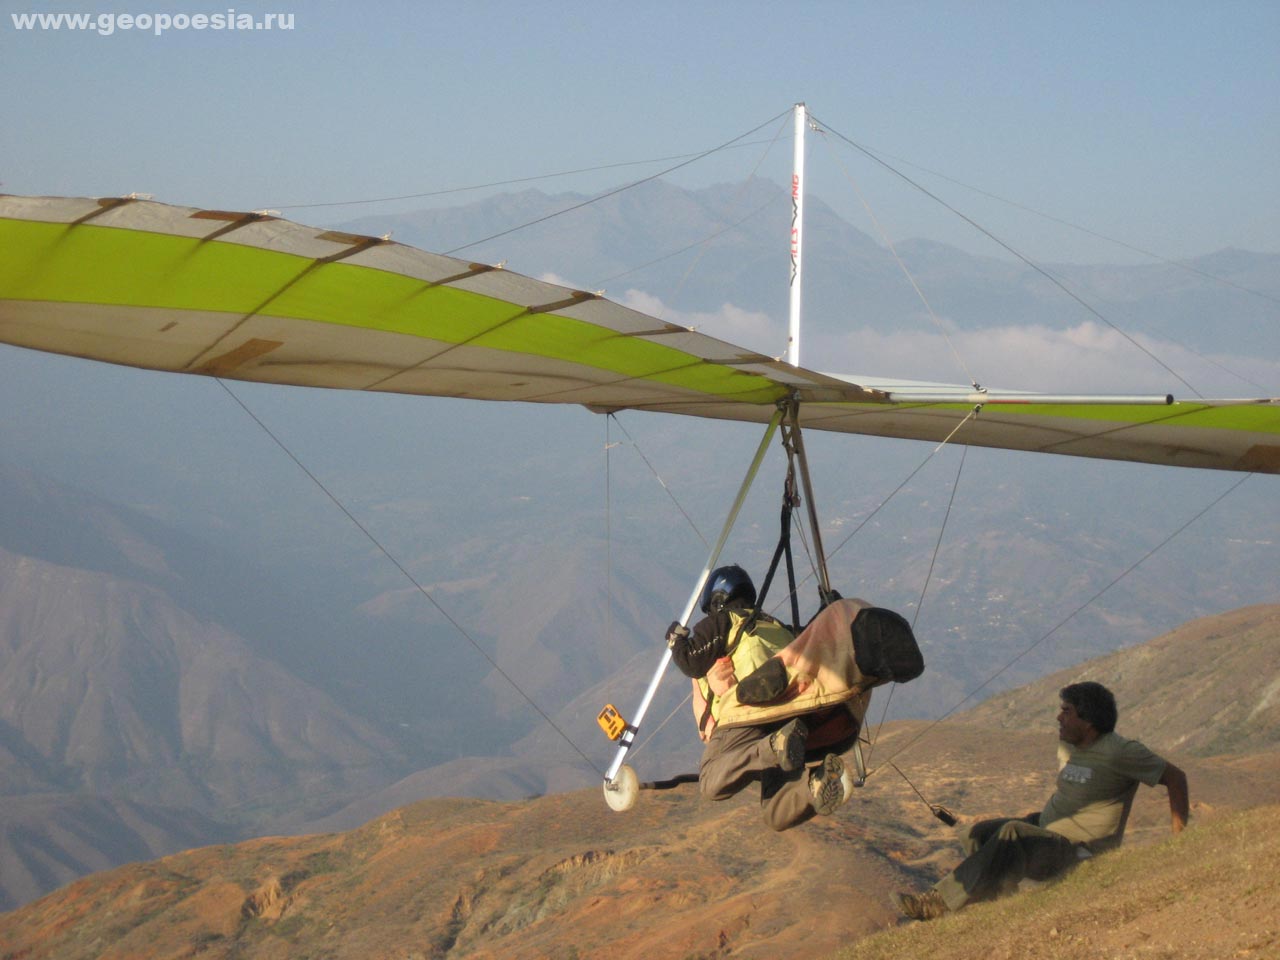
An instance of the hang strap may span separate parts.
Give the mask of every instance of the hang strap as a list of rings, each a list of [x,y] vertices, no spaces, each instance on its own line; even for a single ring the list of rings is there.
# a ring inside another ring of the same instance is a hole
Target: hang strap
[[[800,629],[800,618],[798,597],[791,544],[791,518],[794,508],[799,505],[800,499],[796,491],[794,463],[791,451],[788,447],[788,469],[785,481],[780,523],[780,537],[758,595],[755,608],[750,621],[753,628],[758,614],[765,606],[764,602],[781,558],[785,554],[793,629]]]

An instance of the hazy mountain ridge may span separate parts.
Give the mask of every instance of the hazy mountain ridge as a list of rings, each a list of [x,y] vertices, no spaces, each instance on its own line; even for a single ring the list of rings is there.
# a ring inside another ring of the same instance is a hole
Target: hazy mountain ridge
[[[210,843],[234,841],[244,835],[237,829],[204,816],[190,807],[174,808],[135,800],[66,792],[38,791],[5,796],[0,809],[0,910],[11,910],[80,876]],[[4,766],[6,780],[11,771]]]
[[[1188,624],[1138,647],[1112,653],[991,698],[962,716],[965,722],[1011,729],[1053,732],[1052,719],[1042,707],[1061,687],[1081,679],[1093,679],[1110,686],[1122,706],[1121,725],[1135,724],[1150,730],[1149,745],[1156,749],[1200,756],[1274,749],[1280,744],[1280,605],[1247,607]]]
[[[630,289],[654,292],[670,307],[687,312],[715,312],[727,303],[766,315],[780,328],[787,314],[787,235],[791,212],[788,191],[770,181],[754,180],[688,191],[658,180],[598,200],[576,193],[548,194],[532,189],[495,196],[459,206],[392,215],[373,215],[343,222],[341,228],[376,236],[390,232],[398,241],[436,251],[469,244],[461,256],[503,263],[533,277],[549,273],[584,289],[606,288],[615,301]],[[893,246],[945,324],[968,330],[1005,325],[1065,326],[1097,319],[1044,275],[1051,275],[1132,333],[1160,335],[1203,351],[1248,354],[1262,342],[1270,354],[1280,345],[1274,321],[1280,293],[1280,255],[1223,249],[1182,263],[1157,261],[1128,265],[1027,264],[1013,260],[1009,251],[993,244],[991,257],[978,256],[935,241],[904,238]],[[862,327],[877,331],[934,330],[927,312],[888,248],[842,219],[817,196],[806,199],[804,323],[809,331],[827,335]],[[883,370],[886,376],[912,377],[912,370]],[[496,233],[501,239],[474,243]],[[537,223],[558,211],[572,211]],[[1142,257],[1130,248],[1127,259]]]
[[[217,626],[196,620],[154,588],[94,571],[70,569],[0,550],[0,715],[5,750],[0,755],[0,787],[5,797],[3,858],[10,863],[0,895],[11,906],[85,871],[178,848],[285,826],[325,812],[396,778],[407,765],[391,740],[279,666],[253,654],[244,641]],[[121,830],[128,820],[147,828]]]

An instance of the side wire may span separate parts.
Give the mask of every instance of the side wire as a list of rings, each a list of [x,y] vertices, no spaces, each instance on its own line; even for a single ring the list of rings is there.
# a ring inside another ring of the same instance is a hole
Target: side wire
[[[445,252],[445,256],[452,256],[459,252],[577,210],[659,178],[732,146],[778,120],[788,112],[784,111],[744,133],[718,146],[709,149],[651,175],[597,195],[588,199],[527,222],[457,247]]]
[[[605,529],[606,551],[606,637],[611,643],[614,635],[613,598],[613,552],[612,529],[612,477],[611,468],[613,443],[611,437],[612,415],[605,417]]]
[[[408,194],[336,201],[293,203],[274,203],[262,205],[281,210],[359,205],[422,199],[514,185],[627,167],[642,166],[679,160],[692,160],[706,154],[690,153],[638,160],[616,162],[554,172]],[[757,140],[737,143],[719,149],[739,149],[772,141]]]
[[[946,511],[940,526],[928,569],[912,621],[913,632],[918,621],[929,588],[959,487],[963,470],[967,456],[968,446],[962,446],[962,450]],[[890,685],[875,733],[870,739],[867,761],[870,762],[870,753],[874,751],[880,732],[883,728],[894,693],[899,685],[895,683]],[[906,780],[905,773],[899,772]]]
[[[828,557],[833,556],[846,546],[890,501],[908,485],[911,481],[932,459],[937,453],[943,449],[967,423],[977,415],[979,408],[975,407],[966,416],[898,485],[895,489],[876,506],[835,548],[828,553]]]
[[[979,408],[975,407],[952,430],[869,514],[838,544],[826,554],[828,559],[834,556],[841,550],[899,493],[908,485],[911,481],[955,436],[978,412]],[[816,569],[816,565],[814,561],[807,542],[803,540],[803,526],[800,522],[802,542],[809,557],[811,566]],[[797,590],[816,577],[816,572],[812,571],[796,584]],[[784,597],[772,609],[776,611],[788,597]]]
[[[881,766],[891,765],[892,761],[926,736],[936,727],[953,715],[965,704],[1010,669],[1016,663],[1054,635],[1076,616],[1094,603],[1134,571],[1142,564],[1234,492],[1255,474],[1249,473],[1239,479],[1137,560],[1132,563],[1106,585],[1081,604],[1038,639],[1008,661],[982,683],[892,754]],[[878,770],[868,772],[868,778]]]
[[[911,161],[864,145],[854,145],[868,156],[885,157],[997,202],[1131,251],[1174,268],[1263,299],[1280,303],[1280,297],[1239,283],[1228,278],[1216,275],[1199,268],[1184,260],[1178,260],[1094,230],[1061,217],[1049,214],[1023,203],[1012,200]]]
[[[764,211],[780,202],[782,196],[774,196],[738,220],[703,238],[641,264],[610,276],[597,280],[593,284],[593,288],[603,288],[615,280],[632,275],[664,261],[671,259],[691,250],[701,248],[705,251],[710,242],[736,230],[745,223],[755,218]],[[685,282],[683,278],[680,287]],[[699,258],[703,255],[700,251]]]
[[[230,387],[223,379],[214,377],[216,381],[230,397],[370,542],[440,614],[536,712],[585,762],[602,777],[604,772],[576,744],[560,726],[545,712],[471,635],[345,505],[292,451]]]
[[[1173,368],[1140,342],[1104,315],[1057,277],[1011,245],[934,193],[859,144],[836,131],[831,131],[834,135],[961,219],[1051,283],[1093,316],[1112,329],[1174,377],[1198,397],[1202,397],[1201,393]]]
[[[692,700],[692,687],[689,692],[683,699],[640,743],[630,748],[629,755],[633,758],[650,743],[675,715]]]
[[[637,454],[663,489],[704,546],[710,549],[710,544],[697,526],[695,522],[676,497],[666,482],[625,427],[612,411],[607,415],[609,420],[616,424]]]
[[[827,138],[825,129],[819,128],[823,143],[827,145],[832,156],[843,173],[897,264],[923,305],[935,327],[944,339],[965,376],[976,389],[980,389],[979,384],[961,354],[949,332],[945,328],[930,302],[898,252],[895,245],[872,208],[868,200]]]

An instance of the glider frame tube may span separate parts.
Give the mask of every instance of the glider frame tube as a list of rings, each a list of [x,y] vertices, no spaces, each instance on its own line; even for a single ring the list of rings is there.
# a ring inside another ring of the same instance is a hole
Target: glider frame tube
[[[681,624],[687,624],[692,616],[710,573],[714,569],[769,447],[789,404],[784,403],[779,406],[769,423],[717,540],[680,619]],[[628,751],[634,742],[635,736],[656,692],[672,656],[669,646],[665,651],[638,708],[634,719],[623,734],[616,756],[604,776],[606,787],[614,783]]]

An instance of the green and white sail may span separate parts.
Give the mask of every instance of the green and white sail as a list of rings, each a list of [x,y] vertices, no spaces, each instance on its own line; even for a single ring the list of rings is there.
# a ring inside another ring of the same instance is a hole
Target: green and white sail
[[[494,267],[418,250],[389,240],[303,226],[270,215],[194,209],[144,200],[0,196],[0,343],[144,368],[268,383],[490,400],[580,404],[599,411],[636,410],[765,423],[786,397],[798,397],[804,428],[940,442],[964,422],[953,443],[1204,468],[1280,473],[1280,403],[1273,399],[1152,403],[989,393],[971,396],[969,389],[837,377],[802,369],[638,312],[591,293],[550,284]]]

